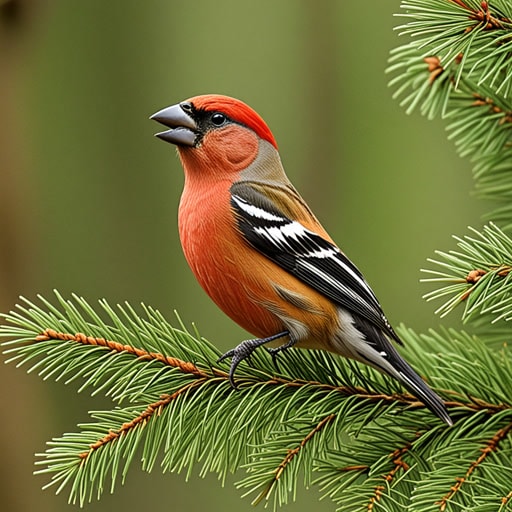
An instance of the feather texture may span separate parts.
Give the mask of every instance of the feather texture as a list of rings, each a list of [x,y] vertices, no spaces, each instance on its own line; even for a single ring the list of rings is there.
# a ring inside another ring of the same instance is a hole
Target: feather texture
[[[193,98],[158,112],[154,118],[171,129],[160,134],[163,139],[176,144],[185,173],[185,185],[179,208],[179,232],[186,259],[200,284],[219,307],[238,324],[260,339],[243,341],[221,359],[231,358],[230,379],[233,384],[236,367],[261,345],[281,338],[283,344],[272,351],[273,355],[292,346],[329,350],[366,363],[399,380],[447,424],[452,423],[441,398],[432,391],[397,352],[390,340],[402,343],[386,318],[375,295],[359,270],[335,244],[285,174],[273,135],[261,117],[241,101],[218,95],[206,95]]]
[[[239,228],[245,238],[252,246],[285,270],[332,300],[337,304],[363,318],[400,343],[402,343],[387,320],[376,297],[358,269],[333,243],[307,228],[299,222],[284,215],[275,202],[268,200],[266,196],[246,183],[234,183],[231,188],[231,204],[236,213]]]

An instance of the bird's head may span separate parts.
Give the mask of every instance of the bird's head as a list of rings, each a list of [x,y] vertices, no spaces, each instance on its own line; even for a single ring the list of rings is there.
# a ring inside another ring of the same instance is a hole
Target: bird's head
[[[176,145],[186,171],[195,168],[221,169],[224,171],[240,171],[246,168],[256,159],[262,141],[277,151],[277,144],[268,126],[254,110],[241,101],[227,96],[210,94],[194,97],[166,108],[150,117],[170,129],[156,134],[161,139]]]

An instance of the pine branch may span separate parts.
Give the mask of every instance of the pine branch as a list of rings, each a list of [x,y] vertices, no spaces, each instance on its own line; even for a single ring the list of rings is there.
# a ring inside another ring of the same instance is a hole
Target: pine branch
[[[390,83],[398,89],[395,93],[409,113],[417,108],[430,119],[440,116],[448,120],[447,129],[460,154],[472,160],[477,190],[481,196],[506,203],[486,216],[487,220],[499,221],[505,230],[512,226],[512,209],[509,204],[512,193],[511,85],[512,78],[512,5],[509,1],[435,0],[410,0],[401,3],[409,22],[398,29],[411,40],[392,52],[389,71],[396,74]],[[424,443],[426,438],[436,451],[437,470],[424,474],[420,484],[411,490],[407,510],[510,510],[510,483],[497,489],[511,469],[511,463],[503,455],[511,451],[510,424],[498,425],[492,421],[477,426],[478,413],[453,429],[450,442],[444,446],[434,439],[421,436],[417,442]],[[465,305],[461,316],[465,322],[471,321],[483,331],[486,339],[508,339],[510,330],[503,325],[512,318],[510,275],[512,259],[512,240],[491,222],[480,232],[473,229],[471,236],[456,237],[458,250],[437,253],[438,258],[429,260],[438,269],[426,270],[432,277],[424,280],[442,286],[425,295],[426,300],[444,300],[437,312],[444,316],[460,304]],[[470,336],[460,346],[464,351],[457,354],[456,346],[449,347],[443,342],[458,337],[452,332],[450,336],[433,334],[442,355],[450,354],[450,366],[443,373],[451,376],[451,389],[472,396],[476,385],[488,402],[506,404],[512,392],[509,382],[510,354],[506,346],[492,356],[488,346],[485,350]],[[382,498],[385,487],[375,489],[369,509]],[[484,481],[490,495],[485,497],[476,490]],[[472,358],[475,364],[472,370],[462,362]],[[468,450],[469,438],[478,443]],[[441,497],[432,503],[432,494]],[[433,341],[423,337],[426,346]],[[504,409],[493,418],[506,413]]]
[[[491,213],[488,219],[501,220],[504,227],[509,228],[512,224],[512,211],[508,206],[512,193],[510,174],[512,170],[512,101],[512,4],[507,0],[494,0],[490,3],[465,0],[410,0],[402,2],[400,16],[409,19],[408,23],[397,28],[411,41],[391,51],[389,71],[395,75],[389,84],[397,88],[394,95],[410,113],[417,108],[430,119],[439,116],[448,119],[449,138],[453,139],[461,156],[468,157],[473,161],[476,189],[482,197],[508,202],[506,206]]]
[[[460,304],[465,304],[462,316],[464,322],[482,315],[489,315],[493,322],[512,320],[512,287],[511,283],[512,257],[512,239],[491,223],[483,228],[482,232],[471,229],[474,236],[454,237],[457,241],[458,251],[452,250],[448,252],[437,251],[438,259],[431,259],[427,260],[438,266],[440,270],[422,270],[433,276],[423,280],[424,282],[441,283],[448,283],[447,285],[432,291],[424,296],[427,300],[445,299],[444,303],[435,312],[445,316]]]
[[[440,502],[448,511],[465,503],[467,491],[493,505],[509,502],[510,482],[492,470],[497,463],[511,467],[512,384],[509,377],[512,364],[510,351],[494,353],[479,340],[451,330],[420,336],[402,327],[400,333],[407,345],[407,357],[445,399],[457,424],[449,429],[393,381],[372,370],[327,353],[294,349],[281,358],[278,371],[264,350],[254,356],[253,366],[241,365],[238,377],[240,392],[230,388],[225,367],[214,363],[220,354],[211,344],[183,328],[173,328],[158,311],[144,305],[142,318],[128,304],[114,309],[101,300],[99,313],[80,297],[65,300],[57,293],[58,306],[40,297],[41,306],[25,301],[6,317],[0,335],[12,339],[5,344],[11,362],[37,372],[44,378],[79,383],[79,390],[90,388],[93,394],[103,393],[115,403],[113,410],[92,412],[92,423],[80,424],[78,432],[52,439],[46,452],[39,454],[38,472],[48,474],[58,493],[67,489],[70,502],[82,505],[124,479],[132,463],[139,459],[143,470],[152,471],[158,461],[164,471],[191,473],[199,465],[199,473],[216,472],[221,479],[243,467],[248,474],[238,485],[257,502],[273,500],[274,508],[292,499],[301,476],[306,486],[316,485],[343,510],[366,509],[405,510],[417,501],[438,511]]]
[[[123,481],[134,461],[150,472],[158,462],[163,471],[217,473],[221,480],[243,467],[247,474],[237,485],[257,503],[273,501],[274,508],[293,499],[300,478],[306,486],[315,485],[343,511],[364,510],[409,511],[512,510],[510,475],[512,468],[512,354],[505,344],[495,352],[480,338],[450,329],[419,335],[403,326],[400,330],[407,358],[442,396],[456,424],[448,429],[411,395],[404,393],[398,384],[369,368],[323,352],[292,349],[281,357],[278,369],[263,349],[254,355],[251,367],[243,362],[238,371],[239,392],[230,388],[225,365],[216,363],[220,354],[215,347],[181,325],[173,328],[159,312],[144,305],[142,317],[127,304],[113,308],[101,300],[98,312],[78,296],[66,301],[57,293],[57,306],[42,297],[40,306],[25,300],[5,318],[0,335],[11,340],[5,343],[9,360],[43,377],[78,384],[78,390],[106,394],[114,404],[113,410],[91,412],[92,421],[51,441],[46,452],[39,454],[38,472],[50,475],[48,486],[69,492],[69,501],[82,505]],[[400,30],[411,41],[392,52],[389,71],[397,75],[391,81],[408,112],[418,108],[430,118],[440,115],[449,120],[448,130],[461,155],[472,158],[477,187],[482,196],[509,201],[512,196],[511,166],[512,86],[512,4],[507,0],[411,0],[401,3],[408,21]],[[509,277],[512,266],[512,239],[492,223],[470,236],[457,238],[458,251],[438,252],[438,260],[430,260],[443,270],[427,270],[443,287],[428,294],[427,299],[446,299],[438,311],[445,315],[461,302],[465,306],[462,318],[485,325],[488,340],[490,320],[501,327],[511,316]],[[490,215],[506,227],[512,225],[512,208],[507,204]]]

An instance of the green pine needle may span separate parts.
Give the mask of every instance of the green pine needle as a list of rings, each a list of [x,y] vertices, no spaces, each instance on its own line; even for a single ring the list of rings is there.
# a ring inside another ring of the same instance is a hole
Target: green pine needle
[[[390,84],[395,90],[394,95],[406,109],[407,114],[417,110],[430,119],[440,116],[448,120],[447,129],[461,156],[469,157],[473,163],[476,188],[481,197],[506,202],[505,207],[498,207],[487,218],[501,223],[505,227],[512,226],[512,211],[508,206],[512,193],[510,175],[512,171],[512,34],[512,3],[507,0],[494,0],[487,2],[463,0],[411,0],[402,2],[400,15],[407,22],[397,28],[408,41],[391,51],[388,71],[392,76]]]
[[[439,268],[422,270],[432,276],[422,281],[439,284],[443,282],[447,284],[428,293],[424,297],[428,300],[443,300],[443,304],[435,311],[444,317],[462,303],[464,307],[462,317],[465,322],[482,315],[489,315],[493,322],[512,320],[512,239],[491,222],[480,231],[470,228],[473,236],[467,235],[462,238],[456,237],[458,249],[447,252],[436,251],[438,259],[428,259]]]
[[[53,302],[39,296],[37,303],[23,299],[0,325],[7,361],[43,377],[111,398],[114,409],[92,412],[90,422],[79,425],[77,431],[53,439],[44,453],[38,454],[38,472],[49,476],[48,487],[68,494],[70,502],[81,506],[123,482],[133,463],[145,469],[203,475],[213,471],[224,482],[228,474],[246,470],[237,486],[256,503],[271,504],[274,509],[294,499],[299,484],[315,486],[343,512],[356,510],[417,511],[512,511],[512,379],[512,354],[506,342],[511,337],[507,322],[512,319],[512,240],[506,232],[512,225],[512,136],[512,3],[508,0],[403,0],[400,31],[405,43],[391,52],[389,69],[394,95],[409,113],[418,110],[430,119],[439,116],[447,120],[448,133],[461,155],[471,159],[477,190],[481,196],[501,203],[487,217],[488,225],[457,239],[457,250],[438,251],[427,281],[439,287],[426,295],[427,300],[443,301],[437,312],[444,316],[459,306],[463,320],[481,336],[446,329],[420,334],[401,326],[399,333],[405,343],[404,356],[444,399],[456,424],[448,429],[400,385],[367,367],[324,352],[293,349],[283,354],[276,369],[264,348],[257,351],[250,364],[242,363],[237,372],[238,392],[229,386],[227,363],[217,364],[220,352],[196,332],[190,332],[178,319],[176,328],[158,311],[143,305],[139,311],[126,304],[113,308],[104,299],[93,307],[77,295],[65,300],[58,292]]]
[[[479,339],[449,330],[422,336],[404,328],[399,329],[407,347],[407,357],[445,399],[457,424],[450,430],[396,383],[369,368],[324,352],[292,349],[281,358],[278,372],[264,349],[254,356],[253,367],[242,363],[238,374],[239,392],[230,387],[225,366],[215,363],[220,353],[205,340],[188,332],[183,325],[174,328],[158,311],[142,305],[142,316],[128,304],[114,308],[102,299],[96,309],[76,295],[68,301],[56,292],[56,305],[41,296],[38,303],[23,300],[0,327],[9,362],[39,373],[45,380],[50,378],[109,396],[116,406],[111,410],[91,412],[92,422],[79,425],[79,431],[54,438],[44,453],[38,454],[38,472],[50,476],[47,486],[69,494],[69,501],[81,506],[123,482],[132,464],[137,463],[148,472],[160,466],[163,471],[204,474],[215,471],[221,480],[242,468],[248,472],[238,485],[253,501],[271,503],[275,508],[294,499],[300,481],[307,487],[316,485],[343,510],[377,504],[399,511],[411,498],[432,504],[444,498],[459,478],[465,479],[466,472],[491,474],[498,456],[510,465],[508,430],[512,422],[510,371],[512,363],[509,351],[493,352]],[[481,480],[476,494],[496,505],[499,497],[506,496],[506,482],[499,476]],[[463,502],[467,485],[463,485],[452,501]],[[489,447],[489,457],[479,458],[482,447]],[[439,472],[440,465],[449,469]]]

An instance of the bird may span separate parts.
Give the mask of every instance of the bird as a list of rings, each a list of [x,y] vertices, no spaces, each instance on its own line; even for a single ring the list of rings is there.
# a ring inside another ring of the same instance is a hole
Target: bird
[[[187,262],[200,285],[223,312],[256,338],[245,340],[223,355],[219,360],[231,359],[228,379],[236,389],[235,372],[241,361],[248,360],[258,347],[281,339],[281,344],[273,348],[266,347],[273,358],[292,347],[326,350],[368,365],[397,380],[448,426],[453,424],[444,402],[398,353],[392,342],[402,345],[402,341],[388,321],[376,296],[359,270],[332,239],[285,173],[275,139],[269,127],[258,113],[241,100],[218,94],[206,94],[190,98],[156,112],[150,118],[169,128],[156,134],[159,139],[175,145],[184,171],[184,185],[178,211],[178,225],[181,244]]]

